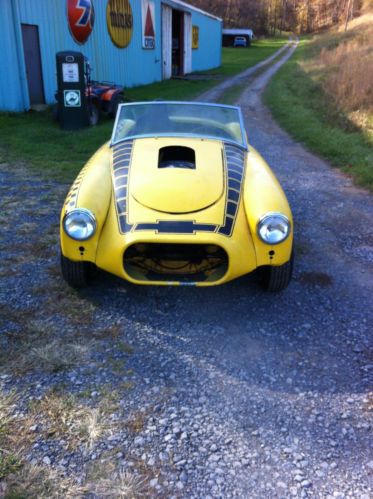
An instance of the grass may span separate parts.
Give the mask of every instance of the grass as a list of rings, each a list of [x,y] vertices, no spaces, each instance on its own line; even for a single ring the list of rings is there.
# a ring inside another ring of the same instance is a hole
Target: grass
[[[234,105],[238,100],[241,95],[247,86],[247,80],[243,83],[238,83],[234,85],[230,86],[230,88],[226,91],[224,93],[218,100],[220,103],[230,105]]]
[[[266,103],[281,126],[287,130],[293,137],[301,142],[314,152],[324,157],[332,164],[353,177],[357,184],[373,190],[373,154],[372,150],[373,138],[367,129],[357,124],[351,118],[348,111],[341,102],[334,99],[327,91],[325,82],[328,77],[328,72],[333,71],[333,67],[323,66],[319,56],[323,48],[327,47],[331,50],[339,45],[344,36],[353,37],[351,33],[344,34],[334,33],[312,38],[303,39],[295,54],[281,69],[271,81],[265,92],[264,97]]]
[[[272,55],[275,51],[279,50],[282,46],[286,44],[288,40],[288,36],[283,36],[276,38],[271,38],[255,41],[253,41],[251,47],[246,49],[228,48],[223,48],[222,65],[221,70],[213,70],[213,72],[219,72],[226,76],[231,76],[240,72],[249,67],[251,67]]]
[[[31,401],[27,413],[20,416],[15,415],[18,399],[14,393],[7,394],[0,388],[0,496],[9,499],[32,497],[45,498],[68,498],[83,497],[94,493],[102,497],[117,497],[130,498],[149,495],[148,484],[153,472],[140,461],[133,472],[121,469],[114,454],[119,451],[119,447],[102,453],[99,449],[100,460],[92,461],[86,466],[83,483],[77,481],[75,477],[68,477],[52,464],[37,465],[27,462],[27,456],[36,440],[63,440],[65,452],[81,452],[84,457],[97,446],[100,440],[121,430],[119,423],[111,418],[112,412],[119,410],[116,399],[106,398],[102,389],[97,407],[91,407],[79,401],[76,395],[66,392],[56,386],[44,393],[43,397]],[[132,419],[127,426],[128,431],[136,433],[138,427],[131,427]],[[141,428],[144,423],[141,418]]]
[[[37,172],[58,181],[71,182],[87,160],[103,143],[110,139],[113,124],[112,120],[103,118],[97,126],[75,131],[63,131],[58,124],[53,121],[51,110],[44,112],[31,112],[20,114],[4,113],[0,114],[0,162],[9,162],[24,161]],[[217,84],[221,79],[236,74],[268,57],[286,43],[286,37],[255,41],[249,49],[224,48],[221,68],[198,74],[198,78],[185,80],[179,79],[166,81],[126,90],[127,97],[131,100],[151,100],[155,99],[178,100],[190,100]]]
[[[34,422],[31,418],[24,417],[21,419],[15,417],[14,412],[17,406],[18,398],[14,392],[6,393],[0,388],[0,496],[1,494],[1,482],[8,476],[18,472],[22,467],[22,456],[23,446],[26,441],[29,446],[31,444],[28,434],[30,425]]]
[[[238,101],[240,97],[243,92],[251,82],[254,79],[264,72],[269,68],[267,63],[260,68],[256,70],[254,74],[249,77],[246,77],[244,81],[241,81],[229,87],[217,101],[224,104],[234,105]],[[278,54],[269,64],[273,64],[283,57],[283,53]]]
[[[0,389],[0,481],[9,474],[15,472],[20,468],[21,464],[18,454],[18,449],[13,448],[9,433],[13,430],[14,420],[12,414],[17,401],[16,397],[14,393],[8,394],[4,394]]]
[[[110,138],[113,122],[109,120],[102,120],[97,126],[75,131],[65,131],[53,120],[51,110],[45,112],[11,113],[0,113],[0,127],[1,131],[0,146],[2,152],[0,156],[0,162],[7,162],[24,161],[33,169],[44,174],[48,177],[60,181],[71,181],[75,175],[97,148]]]
[[[86,405],[79,403],[75,396],[66,392],[52,389],[39,400],[32,403],[31,408],[31,414],[34,414],[42,424],[45,429],[45,438],[57,438],[64,439],[66,447],[71,450],[84,446],[87,449],[92,449],[95,442],[104,434],[109,430],[109,423],[103,411],[99,408],[92,408]]]
[[[106,497],[122,499],[133,499],[143,497],[152,497],[152,492],[149,486],[149,470],[142,470],[142,474],[135,474],[115,466],[112,459],[107,459],[99,464],[95,463],[89,471],[88,476],[91,481],[89,483],[89,491],[96,497]]]
[[[7,335],[9,338],[7,347],[1,353],[0,358],[1,364],[3,369],[9,369],[13,374],[22,375],[29,372],[40,370],[46,373],[55,373],[68,370],[74,367],[82,365],[89,357],[90,352],[97,347],[95,341],[81,338],[77,339],[73,337],[68,338],[58,337],[57,332],[49,325],[44,326],[43,324],[36,321],[31,321],[27,326],[23,326],[19,320],[18,324],[14,318],[10,318],[13,324],[16,324],[23,328],[16,334],[12,333]],[[21,313],[23,317],[27,314]]]
[[[50,468],[25,463],[23,467],[16,473],[7,477],[6,484],[6,493],[0,497],[7,499],[27,499],[31,498],[46,499],[58,499],[62,498],[69,499],[73,499],[85,497],[88,491],[86,487],[78,485],[72,478],[66,476],[62,473]]]

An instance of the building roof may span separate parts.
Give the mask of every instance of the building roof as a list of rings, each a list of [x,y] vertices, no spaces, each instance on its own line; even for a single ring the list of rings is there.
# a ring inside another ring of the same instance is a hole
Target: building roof
[[[211,18],[219,21],[222,22],[222,19],[212,14],[180,0],[163,0],[163,3],[170,5],[171,7],[176,6],[178,6],[182,8],[182,10],[192,10],[199,13]]]
[[[252,29],[223,29],[222,31],[223,35],[243,35],[252,36],[253,34],[253,33]]]

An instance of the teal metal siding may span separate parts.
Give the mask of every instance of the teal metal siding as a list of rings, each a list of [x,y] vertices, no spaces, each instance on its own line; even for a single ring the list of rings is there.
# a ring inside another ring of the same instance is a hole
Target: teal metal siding
[[[199,45],[198,49],[192,49],[192,71],[200,71],[215,68],[221,66],[222,42],[222,22],[219,21],[211,17],[192,11],[192,25],[199,26]]]
[[[29,108],[29,102],[21,32],[21,24],[37,25],[39,33],[43,81],[46,103],[51,104],[55,101],[56,79],[55,54],[59,51],[68,50],[80,51],[90,60],[93,71],[92,78],[99,80],[113,81],[128,87],[148,84],[162,79],[162,59],[161,12],[162,0],[155,0],[155,16],[156,46],[154,50],[142,49],[141,0],[130,0],[134,22],[132,37],[129,46],[123,49],[117,48],[112,42],[106,26],[106,10],[107,0],[94,0],[95,22],[93,31],[84,46],[77,44],[71,36],[67,22],[66,0],[1,0],[0,12],[3,27],[0,31],[0,45],[2,49],[0,72],[0,110],[21,111]],[[199,26],[200,39],[199,48],[192,51],[192,71],[220,66],[221,61],[221,21],[188,8],[187,4],[179,4],[170,0],[163,0],[174,8],[192,13],[192,23]]]
[[[132,1],[131,5],[134,19],[132,38],[129,46],[123,49],[117,48],[112,42],[107,29],[106,18],[106,1],[94,1],[95,22],[93,31],[84,45],[77,44],[71,36],[68,25],[66,7],[66,0],[44,0],[37,2],[33,0],[17,0],[20,6],[21,22],[29,24],[37,24],[39,28],[45,94],[47,102],[53,102],[56,85],[56,79],[55,56],[56,52],[64,50],[73,50],[82,52],[90,61],[93,70],[92,75],[93,79],[111,81],[130,87],[153,82],[161,79],[160,10],[158,8],[156,26],[157,41],[155,50],[142,50],[141,5],[140,1]]]
[[[15,111],[21,111],[28,108],[28,93],[25,68],[24,66],[23,49],[21,33],[19,32],[17,37],[13,27],[17,20],[17,10],[15,5],[8,0],[2,2],[0,7],[2,27],[0,30],[0,45],[1,49],[0,62],[0,110]]]

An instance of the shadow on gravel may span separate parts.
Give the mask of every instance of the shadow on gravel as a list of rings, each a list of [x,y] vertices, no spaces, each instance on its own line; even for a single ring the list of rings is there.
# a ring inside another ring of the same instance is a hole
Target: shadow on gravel
[[[138,287],[100,272],[96,285],[84,292],[85,297],[113,315],[116,320],[122,318],[136,326],[143,342],[142,350],[152,349],[155,341],[159,349],[165,349],[176,364],[186,360],[194,368],[214,373],[218,376],[227,377],[279,393],[297,394],[301,392],[324,393],[349,393],[355,391],[365,391],[365,385],[361,381],[360,363],[354,348],[353,328],[362,324],[360,315],[338,304],[346,298],[346,290],[337,290],[328,274],[313,272],[298,272],[293,282],[285,292],[278,294],[265,293],[258,289],[253,276],[248,276],[219,287],[197,288]],[[158,355],[145,361],[157,366]],[[346,371],[346,361],[350,367]]]
[[[252,275],[219,287],[198,288],[138,287],[104,273],[99,273],[95,284],[84,292],[84,298],[93,303],[113,321],[120,321],[123,337],[135,347],[129,365],[141,377],[151,379],[151,386],[160,386],[193,410],[208,403],[213,418],[223,427],[235,428],[245,441],[252,433],[262,438],[289,434],[306,444],[316,459],[332,449],[334,440],[345,433],[345,418],[340,401],[341,394],[350,397],[369,393],[369,383],[361,368],[369,362],[367,345],[356,346],[354,331],[362,327],[362,318],[354,310],[353,303],[349,310],[341,304],[346,300],[345,291],[319,277],[310,279],[298,270],[290,287],[282,294],[268,294],[259,290]],[[350,456],[366,448],[366,428],[357,426],[352,437],[338,443]],[[148,389],[140,383],[139,390],[145,397]]]

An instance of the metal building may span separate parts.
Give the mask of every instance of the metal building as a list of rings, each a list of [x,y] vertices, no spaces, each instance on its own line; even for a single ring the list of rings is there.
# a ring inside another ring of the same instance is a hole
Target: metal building
[[[249,47],[254,37],[254,34],[252,29],[223,29],[222,32],[222,38],[223,46],[227,47],[232,46],[234,45],[234,41],[237,36],[243,37],[246,39],[247,45]]]
[[[91,62],[93,79],[111,81],[129,87],[146,84],[199,70],[205,70],[221,66],[221,48],[222,20],[179,0],[0,0],[0,16],[2,23],[0,34],[0,111],[24,111],[36,104],[53,104],[56,87],[56,53],[65,50],[81,51]]]

